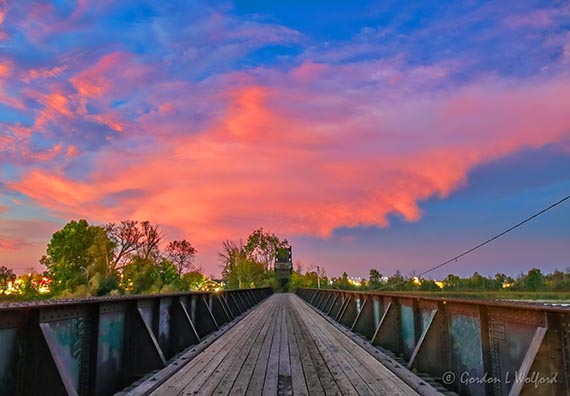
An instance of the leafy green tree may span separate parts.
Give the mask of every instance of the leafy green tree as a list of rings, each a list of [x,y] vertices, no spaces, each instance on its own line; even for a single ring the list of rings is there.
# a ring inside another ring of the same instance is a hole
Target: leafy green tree
[[[263,264],[254,260],[248,255],[248,251],[241,241],[238,243],[231,241],[223,241],[223,251],[219,253],[223,268],[222,273],[224,282],[227,288],[232,289],[241,288],[260,287],[269,284],[270,280],[266,275],[265,268]]]
[[[259,228],[251,233],[246,241],[245,248],[246,253],[249,259],[263,264],[266,271],[269,272],[272,268],[276,258],[278,249],[283,248],[287,248],[289,244],[286,238],[282,240],[274,234],[264,231],[263,228]]]
[[[369,274],[368,288],[371,289],[376,289],[380,287],[381,287],[381,283],[382,275],[377,269],[370,269]]]
[[[58,294],[65,290],[72,291],[80,285],[87,285],[90,277],[96,273],[103,273],[107,275],[108,263],[112,258],[112,242],[107,239],[103,228],[96,226],[90,226],[86,220],[69,221],[61,230],[54,233],[47,247],[47,254],[40,259],[41,263],[46,266],[52,280],[51,285],[52,291]]]
[[[199,271],[193,271],[184,273],[181,277],[181,281],[184,286],[184,289],[193,291],[200,290],[206,283],[206,277]]]
[[[434,280],[426,279],[422,279],[420,284],[418,288],[421,291],[440,291],[441,289],[435,282]]]
[[[526,290],[533,291],[541,290],[544,286],[544,277],[540,269],[534,268],[529,270],[527,274],[523,279],[523,284]]]
[[[353,285],[350,282],[348,278],[348,274],[344,271],[341,278],[333,278],[333,280],[332,287],[336,289],[346,290],[350,290],[354,289]]]
[[[386,285],[386,287],[391,289],[392,290],[404,290],[406,285],[406,280],[399,270],[397,270],[394,275],[388,278]]]
[[[462,282],[460,277],[452,274],[448,274],[446,278],[444,280],[444,289],[447,290],[459,290],[461,287]]]
[[[174,264],[167,260],[163,260],[158,267],[158,279],[160,283],[157,286],[162,290],[175,291],[180,290],[182,286],[179,273],[177,268]]]
[[[125,265],[122,274],[122,287],[128,291],[135,294],[151,293],[160,291],[161,285],[158,284],[160,277],[158,266],[153,261],[139,257],[135,257],[129,264]]]
[[[10,283],[15,281],[17,277],[13,272],[13,270],[8,268],[4,266],[0,266],[0,295],[1,295],[5,294],[7,290]]]

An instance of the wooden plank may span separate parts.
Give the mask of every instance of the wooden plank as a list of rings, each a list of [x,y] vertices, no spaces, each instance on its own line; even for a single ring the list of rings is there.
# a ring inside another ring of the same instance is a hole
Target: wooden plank
[[[251,324],[251,326],[241,333],[238,338],[234,338],[232,343],[213,358],[204,369],[199,372],[190,382],[186,381],[187,385],[183,388],[182,393],[189,395],[197,394],[200,389],[208,382],[208,387],[211,387],[213,381],[217,381],[213,386],[214,388],[221,379],[224,373],[232,362],[234,355],[240,352],[249,339],[248,334],[252,331],[256,331],[258,327],[262,326],[263,322],[259,320],[256,322]],[[207,389],[203,392],[199,394],[208,394]]]
[[[282,307],[281,331],[281,336],[279,348],[279,357],[278,380],[278,395],[287,395],[292,394],[293,390],[292,386],[291,369],[290,352],[287,323],[287,314],[289,303],[287,296],[284,296]]]
[[[215,342],[156,391],[152,396],[199,395],[263,395],[291,394],[303,396],[313,395],[324,396],[345,394],[356,395],[384,395],[405,396],[417,394],[366,350],[294,295],[273,295],[254,310],[236,326]]]
[[[376,395],[409,395],[410,391],[409,387],[401,382],[402,381],[378,363],[376,359],[354,342],[325,321],[322,322],[309,313],[307,318],[312,321],[314,327],[318,327],[320,333],[325,338],[327,343],[338,346],[339,350],[335,356],[342,356],[348,365],[368,386]],[[397,380],[398,384],[393,383],[393,379]],[[380,371],[383,375],[378,375]],[[348,378],[353,378],[350,374]],[[414,391],[410,394],[416,394]]]
[[[298,346],[291,320],[291,312],[290,301],[288,301],[286,312],[287,328],[287,336],[289,347],[290,368],[292,380],[293,395],[308,396],[308,391]],[[325,395],[321,387],[319,394]]]
[[[266,337],[263,346],[259,355],[246,393],[247,395],[256,396],[262,394],[269,356],[275,335],[275,330],[277,327],[278,314],[275,314],[275,324],[274,330],[270,337]],[[271,297],[277,303],[279,296],[275,295]]]
[[[230,389],[236,377],[258,336],[267,322],[259,320],[246,333],[242,335],[244,341],[241,347],[232,349],[224,358],[222,362],[217,366],[214,372],[210,374],[208,378],[196,393],[203,395],[220,394],[224,395],[228,393],[224,389]],[[192,393],[193,389],[199,388],[194,385],[183,390],[187,393]],[[271,311],[267,313],[272,314]]]
[[[314,364],[309,353],[307,345],[301,333],[300,327],[296,322],[292,312],[291,311],[290,316],[292,325],[295,329],[294,337],[298,347],[304,376],[304,380],[310,394],[313,395],[326,395],[320,381]],[[333,382],[331,375],[331,381]]]
[[[309,332],[318,348],[340,389],[343,394],[373,395],[373,393],[368,386],[348,365],[344,359],[340,356],[337,346],[329,346],[324,338],[319,335],[318,329],[308,326],[311,322],[308,318],[306,312],[302,312],[294,303],[297,312],[309,329]]]
[[[279,357],[281,337],[282,333],[281,334],[283,315],[282,308],[277,311],[277,325],[275,329],[275,334],[272,343],[264,382],[262,394],[274,396],[278,394],[278,385],[279,363]],[[279,299],[278,304],[282,305],[284,301],[283,295],[279,295]]]
[[[316,377],[319,381],[326,396],[333,395],[337,395],[341,394],[341,390],[334,378],[333,374],[324,359],[311,336],[308,332],[304,323],[300,319],[296,310],[292,310],[292,317],[299,336],[297,339],[302,339],[302,343],[299,344],[307,347],[307,354],[310,358],[313,366],[316,372]],[[307,384],[311,394],[313,386],[310,381],[312,378],[309,373],[305,373]]]
[[[289,352],[287,321],[287,317],[286,313],[288,300],[286,297],[284,300],[285,304],[282,304],[281,311],[282,309],[281,318],[281,337],[279,349],[279,369],[278,371],[279,375],[287,376],[291,376],[291,365],[290,361]]]
[[[328,321],[319,315],[315,315],[315,311],[297,297],[294,297],[297,302],[297,308],[307,313],[306,318],[311,321],[313,326],[316,326],[315,322],[320,322],[319,331],[324,334],[343,348],[345,352],[350,354],[349,360],[359,366],[359,374],[363,368],[369,373],[362,371],[364,377],[368,382],[376,394],[385,395],[417,395],[417,393],[402,380],[378,361],[375,357],[361,347],[352,339],[341,332]]]
[[[212,393],[218,395],[225,395],[230,394],[234,395],[239,394],[245,394],[251,373],[250,372],[248,377],[243,370],[245,363],[248,359],[254,362],[259,352],[260,346],[265,338],[270,327],[272,321],[271,319],[275,313],[275,305],[269,312],[266,320],[262,320],[262,326],[259,332],[250,335],[251,342],[248,349],[242,351],[225,373],[223,378]],[[235,382],[241,374],[242,378],[247,381],[240,391],[232,390]]]
[[[231,329],[223,336],[214,342],[199,355],[174,375],[151,395],[154,396],[168,396],[175,395],[182,391],[186,385],[201,371],[205,369],[214,359],[221,359],[228,351],[229,346],[233,344],[235,339],[239,338],[242,333],[253,323],[264,315],[273,303],[272,299],[267,299],[260,306]]]
[[[314,337],[320,340],[322,347],[327,349],[330,354],[331,358],[333,358],[352,384],[359,395],[372,395],[376,393],[372,390],[371,382],[374,382],[373,378],[356,359],[351,356],[350,352],[343,348],[342,345],[334,340],[326,330],[320,327],[319,324],[314,323]]]
[[[233,384],[231,389],[227,394],[236,395],[242,395],[246,393],[250,381],[253,375],[254,370],[262,349],[262,347],[267,341],[271,342],[276,324],[276,317],[274,309],[271,316],[267,316],[265,321],[266,325],[260,334],[254,346],[248,355],[246,360],[240,370],[236,380]]]

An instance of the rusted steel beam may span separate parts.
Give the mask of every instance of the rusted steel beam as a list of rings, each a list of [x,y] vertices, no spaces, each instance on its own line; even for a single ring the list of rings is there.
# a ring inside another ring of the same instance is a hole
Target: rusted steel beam
[[[411,294],[334,290],[300,289],[297,293],[321,311],[349,329],[366,337],[371,343],[391,352],[409,368],[437,381],[444,387],[461,395],[503,396],[528,395],[570,395],[570,309],[566,308],[532,304],[428,297]]]

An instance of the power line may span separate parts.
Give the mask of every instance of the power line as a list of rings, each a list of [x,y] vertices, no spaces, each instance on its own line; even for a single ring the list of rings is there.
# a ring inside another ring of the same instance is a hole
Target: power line
[[[569,195],[554,203],[520,222],[504,231],[467,250],[456,256],[448,260],[426,270],[418,274],[418,276],[421,276],[454,262],[472,252],[488,244],[510,232],[518,228],[543,214],[566,201],[570,199],[570,195]],[[382,288],[376,290],[381,290],[389,288],[393,288],[400,285],[408,282],[409,281],[404,281],[399,283]]]

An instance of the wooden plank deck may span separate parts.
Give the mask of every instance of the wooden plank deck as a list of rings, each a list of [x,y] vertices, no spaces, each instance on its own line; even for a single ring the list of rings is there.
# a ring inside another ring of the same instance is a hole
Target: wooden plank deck
[[[394,395],[418,395],[412,389],[357,344],[315,312],[294,294],[275,294],[269,298],[153,392],[151,396],[202,395]]]

